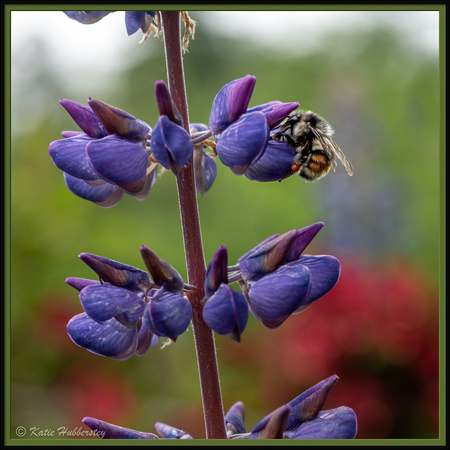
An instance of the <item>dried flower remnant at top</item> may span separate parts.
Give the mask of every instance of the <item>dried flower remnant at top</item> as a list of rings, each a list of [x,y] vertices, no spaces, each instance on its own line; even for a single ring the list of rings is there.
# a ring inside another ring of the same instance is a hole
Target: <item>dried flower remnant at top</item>
[[[158,36],[162,29],[162,23],[160,11],[125,11],[125,23],[128,36],[135,34],[140,29],[144,34],[143,38],[138,43],[142,43],[150,36],[152,29],[156,30],[155,36]],[[96,23],[108,15],[118,11],[63,11],[68,17],[83,24],[92,24]],[[185,31],[183,37],[183,51],[187,51],[190,36],[194,40],[196,22],[191,19],[188,11],[181,11],[180,14],[185,26]]]
[[[67,325],[67,330],[70,337],[76,344],[96,354],[120,360],[128,359],[135,354],[142,355],[159,342],[159,337],[168,337],[173,341],[188,328],[192,315],[192,311],[189,301],[183,296],[183,290],[191,290],[191,286],[185,285],[178,272],[148,248],[142,245],[141,250],[142,256],[153,277],[152,281],[148,273],[137,268],[103,257],[86,253],[80,254],[80,258],[100,277],[100,281],[71,277],[66,279],[66,283],[77,289],[84,312],[72,318]]]

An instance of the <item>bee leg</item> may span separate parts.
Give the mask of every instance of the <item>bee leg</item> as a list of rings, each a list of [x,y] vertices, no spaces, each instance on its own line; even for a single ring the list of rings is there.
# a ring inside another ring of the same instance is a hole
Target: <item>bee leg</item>
[[[284,133],[280,132],[279,132],[272,134],[270,137],[270,139],[277,141],[279,141],[284,137]]]
[[[204,145],[208,147],[213,151],[215,157],[216,155],[217,157],[216,147],[216,143],[214,141],[208,140],[204,140],[206,141],[202,141],[199,145]]]

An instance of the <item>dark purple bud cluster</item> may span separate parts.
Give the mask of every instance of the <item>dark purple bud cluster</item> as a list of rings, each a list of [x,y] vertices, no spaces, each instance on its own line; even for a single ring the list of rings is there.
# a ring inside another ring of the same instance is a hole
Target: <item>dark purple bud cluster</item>
[[[49,147],[50,156],[57,167],[64,172],[64,176],[67,187],[76,195],[106,208],[117,204],[125,191],[140,200],[145,199],[156,180],[156,165],[151,163],[147,147],[147,141],[151,133],[151,127],[122,110],[95,99],[89,99],[87,106],[68,100],[63,99],[59,101],[82,131],[70,131],[61,133],[65,139],[53,141]]]
[[[260,421],[250,432],[246,432],[245,425],[245,411],[244,404],[240,401],[234,404],[225,415],[225,422],[228,439],[353,439],[357,431],[357,419],[353,410],[345,405],[329,410],[321,410],[332,388],[338,380],[337,376],[333,375],[310,388],[288,403],[278,408]],[[89,417],[85,417],[82,421],[104,439],[194,439],[187,432],[157,421],[155,427],[158,435],[132,430]]]
[[[100,281],[77,278],[67,278],[66,283],[77,289],[84,312],[72,318],[67,325],[68,334],[76,344],[94,353],[120,360],[127,359],[135,354],[142,355],[159,342],[159,337],[169,337],[173,342],[188,328],[192,315],[191,305],[183,294],[183,290],[190,290],[189,286],[185,285],[179,273],[147,247],[142,246],[140,250],[144,261],[153,279],[143,270],[96,255],[85,253],[80,254],[80,258],[98,275]]]
[[[274,235],[259,244],[240,258],[237,265],[226,269],[227,253],[225,247],[219,247],[208,266],[205,285],[206,301],[203,313],[204,320],[216,333],[225,335],[239,342],[241,333],[246,325],[249,311],[266,327],[275,328],[281,325],[290,315],[300,313],[313,302],[323,296],[334,287],[340,277],[340,263],[335,257],[327,255],[314,256],[301,254],[322,227],[324,223],[317,223],[301,229],[295,229],[281,235]],[[228,282],[238,282],[243,294],[233,290],[228,286]]]
[[[263,181],[277,181],[286,176],[293,163],[296,152],[294,148],[285,142],[269,140],[271,130],[278,126],[283,119],[299,106],[299,102],[285,103],[274,101],[248,109],[248,105],[256,82],[256,77],[248,75],[240,79],[235,80],[225,85],[219,92],[213,102],[209,123],[210,130],[216,141],[216,152],[222,163],[238,175],[245,174],[250,180]]]

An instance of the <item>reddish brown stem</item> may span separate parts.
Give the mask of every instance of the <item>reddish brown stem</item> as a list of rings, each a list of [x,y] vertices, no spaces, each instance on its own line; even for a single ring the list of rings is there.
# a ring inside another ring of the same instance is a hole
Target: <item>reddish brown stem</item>
[[[193,309],[192,321],[197,357],[207,439],[226,439],[226,434],[220,385],[214,338],[213,333],[203,320],[201,300],[204,296],[205,264],[199,216],[192,158],[190,162],[181,170],[177,178],[178,194],[188,278],[188,283],[198,288],[188,295]],[[180,11],[162,11],[162,15],[169,89],[173,100],[182,118],[184,127],[189,132],[189,123],[180,35]]]

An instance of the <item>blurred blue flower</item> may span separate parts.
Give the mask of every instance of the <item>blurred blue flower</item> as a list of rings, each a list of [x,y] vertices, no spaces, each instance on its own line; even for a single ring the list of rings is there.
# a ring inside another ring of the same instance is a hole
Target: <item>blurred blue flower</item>
[[[77,315],[70,320],[67,326],[68,334],[76,344],[96,354],[121,360],[130,358],[133,354],[144,355],[149,348],[157,344],[160,336],[170,337],[174,342],[189,326],[192,314],[190,303],[183,295],[183,289],[190,289],[183,282],[180,275],[167,263],[146,247],[142,245],[141,254],[153,278],[152,282],[148,273],[137,268],[103,257],[87,253],[79,254],[80,258],[99,276],[100,281],[69,277],[65,282],[78,290],[80,301],[85,312]]]
[[[144,34],[148,34],[151,29],[154,19],[157,13],[156,11],[125,11],[125,22],[127,33],[129,36],[136,33],[140,28]],[[83,24],[91,24],[97,22],[107,15],[116,11],[63,11],[68,17]]]
[[[61,133],[66,138],[54,141],[49,145],[49,153],[55,165],[64,172],[64,178],[69,189],[76,195],[106,208],[116,205],[121,200],[124,191],[140,200],[145,199],[156,180],[157,165],[150,161],[146,143],[152,130],[146,123],[115,107],[95,99],[88,99],[89,107],[69,100],[61,99],[60,102],[83,132],[70,131]]]
[[[225,85],[216,96],[212,106],[209,123],[210,130],[216,141],[215,151],[222,163],[231,169],[234,174],[241,175],[246,173],[248,169],[262,158],[269,142],[270,130],[277,126],[287,115],[299,106],[299,102],[285,103],[274,101],[251,108],[247,108],[256,82],[256,77],[248,75],[242,78],[237,79]],[[263,164],[264,171],[260,174],[258,167],[249,174],[249,178],[261,181],[272,181],[277,178],[272,172],[267,173],[267,163]],[[292,159],[283,175],[287,173],[289,168],[292,164]],[[278,173],[283,171],[276,166],[274,170]],[[274,159],[271,155],[270,160]]]
[[[335,257],[327,255],[314,256],[301,254],[322,227],[324,223],[317,223],[301,229],[295,229],[281,235],[274,235],[259,244],[240,258],[233,279],[238,282],[250,305],[252,313],[268,328],[275,328],[281,325],[290,315],[301,312],[313,302],[323,296],[336,285],[340,275],[340,263]]]
[[[244,404],[239,401],[232,406],[224,417],[228,439],[354,439],[357,432],[357,416],[350,407],[342,406],[329,410],[322,411],[323,406],[331,390],[339,378],[333,375],[310,388],[288,403],[278,408],[263,419],[249,432],[245,432],[245,411]],[[133,430],[115,425],[86,416],[82,421],[104,439],[153,439],[158,437],[168,439],[192,439],[191,435],[184,431],[158,421],[155,425],[158,435]]]

